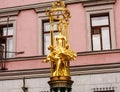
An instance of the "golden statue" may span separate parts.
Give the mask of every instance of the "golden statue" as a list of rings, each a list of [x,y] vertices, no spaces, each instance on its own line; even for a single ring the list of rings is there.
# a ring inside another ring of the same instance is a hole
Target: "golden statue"
[[[70,13],[65,6],[64,2],[61,0],[59,0],[57,1],[52,4],[52,8],[47,10],[46,13],[50,20],[50,37],[51,43],[49,47],[48,48],[50,51],[50,53],[49,53],[44,61],[45,62],[51,62],[51,77],[63,77],[68,76],[69,78],[70,74],[70,70],[69,65],[70,67],[70,61],[75,59],[76,58],[76,54],[70,47],[68,37],[68,27],[69,23]],[[58,21],[57,22],[58,35],[56,36],[54,36],[53,25],[54,27],[54,21]]]

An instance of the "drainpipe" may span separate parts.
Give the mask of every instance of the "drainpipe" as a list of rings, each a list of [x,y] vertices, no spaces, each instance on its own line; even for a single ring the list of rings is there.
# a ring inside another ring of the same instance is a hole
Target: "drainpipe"
[[[22,88],[23,92],[28,92],[28,87],[26,87],[26,84],[25,77],[23,77],[23,87]]]

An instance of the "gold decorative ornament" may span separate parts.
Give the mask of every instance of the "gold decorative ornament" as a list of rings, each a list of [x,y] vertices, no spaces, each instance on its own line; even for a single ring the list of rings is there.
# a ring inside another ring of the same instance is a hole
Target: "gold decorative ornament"
[[[51,78],[54,80],[58,79],[59,76],[63,81],[64,78],[69,80],[70,74],[70,61],[74,60],[76,57],[76,53],[70,48],[68,33],[68,29],[70,14],[69,10],[66,8],[64,2],[62,0],[58,0],[58,1],[52,3],[52,8],[48,9],[47,8],[46,15],[49,17],[50,21],[50,38],[51,42],[48,48],[50,51],[50,53],[49,53],[44,61],[45,62],[51,62]],[[54,34],[54,29],[53,31],[54,22],[57,21],[57,26],[58,34],[56,37]]]

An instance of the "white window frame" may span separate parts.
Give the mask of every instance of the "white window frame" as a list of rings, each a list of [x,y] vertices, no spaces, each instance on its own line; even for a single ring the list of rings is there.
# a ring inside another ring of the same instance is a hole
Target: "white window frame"
[[[38,55],[43,55],[43,54],[42,50],[43,52],[42,48],[43,50],[43,45],[41,44],[45,44],[41,41],[43,41],[43,37],[42,39],[43,35],[43,31],[42,33],[43,29],[42,26],[43,28],[42,24],[43,26],[43,21],[48,19],[47,15],[46,17],[46,12],[45,11],[43,12],[38,13]]]
[[[91,40],[91,30],[90,19],[90,15],[102,13],[104,14],[105,13],[109,13],[110,19],[110,26],[111,32],[110,30],[111,34],[110,32],[111,36],[111,43],[112,49],[116,49],[116,41],[115,37],[114,22],[114,10],[113,12],[114,8],[113,10],[113,4],[108,4],[110,5],[105,5],[91,6],[85,7],[86,13],[87,19],[86,17],[87,23],[87,47],[88,51],[91,51],[92,50],[91,43],[92,45]]]

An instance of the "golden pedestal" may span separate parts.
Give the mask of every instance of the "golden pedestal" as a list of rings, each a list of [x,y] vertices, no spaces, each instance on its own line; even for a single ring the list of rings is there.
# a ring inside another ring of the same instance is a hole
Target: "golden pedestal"
[[[50,92],[71,92],[73,82],[70,77],[65,76],[67,77],[62,77],[56,76],[58,77],[51,77],[51,79],[48,83],[50,86]]]

